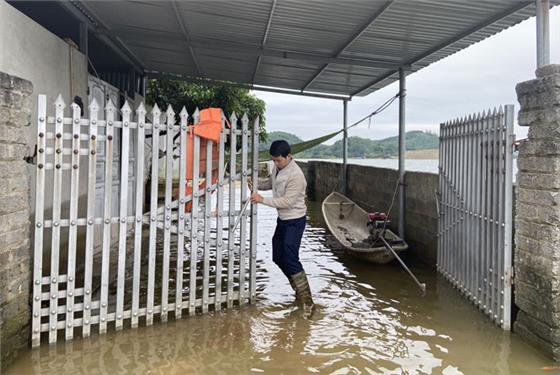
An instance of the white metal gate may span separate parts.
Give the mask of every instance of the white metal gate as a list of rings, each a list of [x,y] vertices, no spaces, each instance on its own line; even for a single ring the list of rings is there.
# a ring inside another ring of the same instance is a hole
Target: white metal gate
[[[89,91],[88,100],[88,106],[94,98],[99,106],[98,116],[98,120],[104,120],[105,111],[104,106],[109,98],[117,108],[120,107],[119,90],[115,87],[93,76],[88,76],[88,87]],[[103,215],[104,190],[105,186],[104,166],[106,159],[105,144],[100,143],[97,152],[97,164],[96,168],[97,172],[96,181],[96,215]],[[112,187],[113,205],[116,215],[116,209],[118,205],[119,188],[118,173],[121,164],[120,161],[120,128],[113,133],[113,152],[111,156],[113,163],[113,171],[114,175],[112,179]],[[103,132],[105,128],[100,128],[97,132]]]
[[[104,107],[105,115],[101,120],[97,100],[90,102],[88,119],[81,118],[79,106],[71,104],[71,117],[65,117],[65,103],[60,95],[54,103],[54,115],[47,115],[47,98],[40,94],[38,104],[36,205],[33,282],[32,346],[39,346],[43,331],[51,344],[63,333],[68,341],[76,335],[88,337],[94,328],[102,335],[110,324],[118,331],[124,326],[137,327],[140,322],[150,326],[156,318],[165,323],[170,315],[178,319],[185,312],[190,315],[253,301],[256,293],[256,263],[257,209],[247,204],[248,196],[247,177],[258,178],[258,119],[253,122],[251,132],[247,115],[242,117],[240,130],[235,113],[230,118],[231,129],[227,129],[222,121],[216,181],[209,179],[204,187],[199,184],[202,174],[212,177],[212,162],[206,163],[206,171],[200,171],[200,146],[207,142],[207,161],[212,159],[212,142],[194,135],[193,150],[188,150],[189,115],[183,107],[178,125],[172,107],[165,112],[166,121],[159,120],[162,114],[156,105],[151,112],[153,122],[146,121],[146,110],[142,104],[136,110],[136,122],[128,102],[121,108],[122,119],[118,119],[117,110],[110,100]],[[96,180],[101,144],[110,156],[115,145],[115,131],[121,132],[118,178],[119,186],[116,209],[111,188],[114,164],[107,156],[102,166],[105,184],[102,214],[96,212]],[[150,142],[152,155],[150,205],[144,209],[144,142]],[[130,140],[136,138],[135,188],[137,193],[132,197],[128,191]],[[186,182],[187,153],[194,151],[192,186],[199,187],[187,196]],[[158,199],[158,163],[165,163],[165,187],[163,202]],[[52,189],[52,212],[45,212],[45,189]],[[226,169],[226,144],[230,144],[228,176]],[[117,230],[117,244],[111,245],[112,228]],[[68,235],[68,247],[60,247],[62,235]],[[71,185],[69,196],[61,195],[65,184]],[[51,232],[52,241],[43,241],[46,230]],[[45,186],[46,177],[52,177],[54,186]],[[178,177],[173,179],[173,165],[178,165]],[[166,153],[160,158],[160,143],[165,146]],[[194,123],[198,123],[198,109],[193,116]],[[239,151],[237,146],[238,137],[242,143]],[[101,244],[95,243],[99,232]]]
[[[512,241],[512,163],[515,138],[513,132],[514,106],[506,105],[504,109],[495,110],[440,124],[439,190],[438,194],[439,208],[438,252],[437,269],[473,303],[496,323],[508,331],[511,324]]]

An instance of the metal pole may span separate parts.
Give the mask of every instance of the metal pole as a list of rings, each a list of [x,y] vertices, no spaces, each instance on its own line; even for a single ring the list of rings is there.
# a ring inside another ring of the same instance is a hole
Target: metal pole
[[[504,276],[502,305],[504,306],[502,313],[503,322],[500,322],[505,330],[511,330],[511,302],[512,294],[511,290],[512,280],[512,249],[513,245],[512,241],[513,221],[512,203],[513,199],[513,180],[512,176],[513,154],[513,144],[515,141],[515,134],[513,134],[514,122],[514,105],[506,105],[505,108],[505,164],[504,163],[505,172],[504,221],[505,225],[504,229]]]
[[[237,144],[237,117],[235,113],[232,113],[230,117],[230,122],[231,126],[230,131],[230,155],[229,170],[230,174],[229,181],[229,197],[228,208],[229,212],[228,219],[228,225],[231,226],[231,224],[235,219],[235,195],[236,186]],[[236,249],[234,231],[229,230],[227,251],[228,255],[227,272],[227,307],[232,309],[234,300],[234,285],[233,281],[234,277],[234,253]],[[238,216],[241,217],[242,213]]]
[[[421,283],[418,279],[406,265],[391,246],[390,245],[384,237],[383,233],[382,235],[379,236],[385,247],[391,251],[395,257],[419,287],[422,293],[422,295],[425,295],[426,289],[426,285],[425,283]]]
[[[41,281],[43,274],[42,266],[43,262],[43,252],[44,230],[43,222],[44,218],[45,190],[45,172],[46,156],[44,152],[38,152],[37,157],[35,211],[34,254],[33,273],[33,300],[32,307],[33,311],[32,326],[32,347],[36,347],[40,345],[41,335],[41,321],[40,312],[42,303],[41,299],[42,291],[42,285]],[[44,150],[46,147],[46,131],[47,99],[46,95],[39,95],[37,107],[37,147]],[[94,98],[89,106],[91,119],[92,113],[97,107]],[[87,246],[91,237],[88,225],[86,237],[86,256],[88,255]],[[90,199],[88,194],[88,215],[90,212]],[[85,271],[89,269],[86,264]],[[89,155],[90,160],[94,155]],[[85,289],[89,286],[86,282]]]
[[[239,259],[239,304],[245,304],[247,295],[246,281],[247,249],[247,211],[246,208],[244,212],[239,214],[238,220],[240,220]],[[240,203],[245,203],[249,200],[247,180],[248,172],[248,115],[245,113],[242,118],[241,154],[241,168]]]
[[[197,293],[198,266],[199,258],[198,260],[199,245],[198,226],[200,218],[199,214],[199,196],[200,166],[200,137],[194,134],[193,139],[193,154],[192,184],[193,190],[192,197],[191,216],[190,261],[189,284],[189,315],[194,317],[197,303]],[[193,123],[196,124],[200,121],[200,115],[197,107],[193,115]]]
[[[344,128],[343,135],[343,164],[342,191],[344,195],[346,195],[348,186],[347,175],[347,169],[348,147],[348,137],[347,126],[348,122],[347,121],[348,118],[347,113],[347,105],[348,101],[343,99],[343,130]]]
[[[399,69],[399,141],[399,211],[398,232],[400,237],[404,240],[404,224],[405,202],[405,187],[404,183],[405,167],[405,152],[406,148],[405,139],[405,128],[406,120],[405,116],[406,100],[406,75],[404,70],[401,66]]]
[[[550,7],[549,0],[535,0],[536,14],[536,37],[537,41],[536,45],[537,51],[537,68],[550,64],[550,44],[549,21],[549,9]]]

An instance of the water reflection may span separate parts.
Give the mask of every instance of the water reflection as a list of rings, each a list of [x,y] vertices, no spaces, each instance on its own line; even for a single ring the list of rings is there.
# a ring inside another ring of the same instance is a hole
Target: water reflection
[[[541,367],[549,364],[548,359],[513,336],[498,329],[431,270],[418,264],[412,264],[413,270],[428,286],[427,296],[421,298],[415,286],[397,264],[376,266],[357,261],[328,246],[330,239],[321,224],[315,207],[311,207],[311,219],[305,234],[301,257],[307,272],[318,308],[313,320],[305,320],[293,300],[293,293],[283,274],[271,261],[271,238],[275,223],[275,211],[264,208],[260,209],[258,269],[259,294],[256,304],[232,310],[186,318],[178,321],[98,336],[50,347],[45,345],[22,356],[6,373],[11,374],[184,374],[309,373],[352,374],[533,374],[541,372]]]

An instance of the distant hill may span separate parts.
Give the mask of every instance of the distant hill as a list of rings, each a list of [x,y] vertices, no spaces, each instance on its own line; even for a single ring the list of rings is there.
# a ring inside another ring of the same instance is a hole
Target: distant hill
[[[348,137],[348,158],[390,158],[398,155],[398,136],[378,140],[374,140],[358,137]],[[417,150],[430,150],[439,148],[439,139],[437,135],[429,132],[419,131],[410,131],[405,134],[406,140],[406,147],[408,151]],[[342,157],[342,139],[331,145],[327,145],[321,144],[298,154],[298,158],[338,158]],[[304,141],[295,135],[287,132],[277,131],[269,133],[268,141],[261,143],[260,150],[267,150],[272,142],[276,140],[283,139],[287,141],[292,145]]]
[[[286,140],[290,144],[295,144],[303,142],[300,138],[293,134],[281,131],[276,131],[268,133],[268,137],[267,142],[261,142],[259,146],[260,151],[269,150],[270,145],[273,141],[280,140]]]

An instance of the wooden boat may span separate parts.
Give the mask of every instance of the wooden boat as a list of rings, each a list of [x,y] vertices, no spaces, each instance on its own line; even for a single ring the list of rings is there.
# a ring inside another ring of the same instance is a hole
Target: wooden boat
[[[368,213],[352,201],[345,196],[337,192],[333,192],[322,202],[322,211],[327,227],[334,236],[352,256],[370,262],[380,264],[385,264],[391,261],[395,258],[392,252],[386,248],[381,240],[375,240],[375,235],[368,224],[369,220]],[[385,229],[384,237],[397,254],[407,249],[409,245],[389,229]]]

